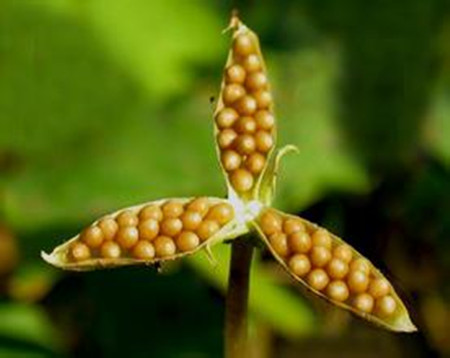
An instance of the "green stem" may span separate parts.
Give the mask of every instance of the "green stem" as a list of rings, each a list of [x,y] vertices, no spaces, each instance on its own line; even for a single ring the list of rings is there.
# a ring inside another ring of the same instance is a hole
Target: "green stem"
[[[225,358],[243,358],[247,357],[247,346],[248,324],[247,325],[250,269],[252,260],[253,248],[249,237],[245,236],[244,237],[234,240],[232,244],[232,248],[231,259],[226,300],[225,329]]]

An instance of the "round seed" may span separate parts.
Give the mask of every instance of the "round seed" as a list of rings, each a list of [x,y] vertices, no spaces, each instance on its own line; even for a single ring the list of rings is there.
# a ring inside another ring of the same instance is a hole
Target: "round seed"
[[[391,315],[395,312],[397,305],[395,299],[391,296],[388,295],[383,297],[376,300],[375,307],[375,311],[378,316],[383,317],[387,317]]]
[[[223,166],[226,171],[232,171],[239,168],[241,164],[242,160],[241,155],[236,152],[237,151],[231,150],[225,150],[221,155],[221,161]]]
[[[245,161],[245,166],[248,170],[254,174],[259,174],[264,168],[266,163],[266,159],[265,158],[262,154],[256,152],[251,154],[250,154]]]
[[[73,260],[79,262],[79,261],[83,261],[88,259],[91,257],[91,253],[89,247],[85,244],[81,242],[77,241],[71,246],[71,250],[70,253]]]
[[[141,222],[138,227],[140,238],[142,240],[152,240],[158,235],[159,231],[159,222],[153,219],[145,219],[147,220]]]
[[[221,149],[225,149],[231,146],[231,145],[237,137],[238,136],[236,132],[234,130],[230,129],[223,129],[217,136],[217,140],[218,144]]]
[[[143,208],[142,209],[139,214],[139,218],[140,220],[153,219],[157,221],[161,221],[163,217],[162,209],[158,206],[153,204],[149,204],[151,205],[148,205]]]
[[[361,293],[356,296],[352,303],[353,306],[358,310],[367,313],[371,313],[373,309],[374,305],[374,300],[372,296],[366,293]]]
[[[251,115],[256,111],[257,107],[257,102],[252,96],[246,95],[241,98],[235,102],[235,107],[238,112],[242,115]]]
[[[264,212],[261,216],[259,220],[261,228],[265,235],[269,236],[270,235],[277,232],[281,232],[282,228],[282,217],[275,212],[270,210]]]
[[[117,234],[116,240],[122,248],[127,249],[128,249],[134,246],[138,241],[139,237],[139,233],[137,228],[132,226],[126,226],[120,228]]]
[[[307,232],[303,231],[298,231],[293,233],[288,236],[289,245],[292,250],[297,253],[306,253],[310,250],[312,246],[311,239]]]
[[[153,241],[156,256],[159,257],[165,257],[174,255],[176,252],[176,246],[174,242],[170,237],[164,236],[159,236]]]
[[[183,213],[180,219],[181,219],[183,226],[184,229],[189,230],[195,230],[199,226],[202,221],[202,216],[198,211],[194,211],[188,210]]]
[[[246,71],[250,72],[254,72],[260,70],[262,66],[261,67],[261,62],[257,54],[250,54],[249,56],[245,57],[242,63],[243,66]]]
[[[99,221],[98,226],[101,230],[103,234],[103,238],[106,240],[113,240],[115,235],[116,234],[118,229],[118,225],[116,221],[114,219],[110,218],[104,218]]]
[[[305,231],[305,227],[301,220],[300,219],[292,218],[288,218],[284,220],[283,225],[283,232],[288,235],[301,231]]]
[[[323,229],[318,229],[313,233],[312,237],[313,245],[316,246],[321,246],[326,248],[331,251],[332,244],[332,240],[327,230]]]
[[[212,236],[217,232],[220,228],[219,224],[216,221],[212,220],[204,220],[199,226],[196,231],[196,233],[202,241],[209,239]]]
[[[268,82],[267,77],[262,71],[258,71],[260,72],[254,72],[249,74],[246,79],[245,84],[246,88],[249,88],[250,90],[254,91],[267,87]]]
[[[342,260],[337,258],[333,258],[329,263],[327,267],[327,271],[331,278],[336,279],[340,279],[344,278],[347,274],[349,269],[347,263]]]
[[[255,118],[258,128],[265,130],[270,130],[274,127],[275,121],[274,115],[270,112],[266,110],[260,110],[255,114]]]
[[[339,281],[332,281],[327,287],[326,292],[327,296],[328,296],[332,299],[339,302],[342,302],[348,299],[349,295],[349,291],[347,286],[344,281],[337,280]]]
[[[234,109],[230,108],[224,108],[217,114],[216,119],[216,123],[218,127],[222,129],[231,127],[238,118],[239,116],[237,112]]]
[[[277,254],[283,257],[287,256],[289,253],[289,249],[286,235],[280,232],[275,232],[269,236],[269,240],[272,246],[272,247]]]
[[[100,255],[104,258],[115,259],[120,257],[121,255],[121,249],[119,245],[115,242],[111,241],[107,241],[102,244],[100,251]]]
[[[234,214],[234,212],[232,206],[226,203],[221,203],[212,207],[208,213],[206,217],[206,219],[210,220],[214,220],[218,222],[220,224],[218,225],[223,225],[227,223],[233,218]]]
[[[252,117],[244,116],[245,117],[240,117],[237,121],[234,127],[235,130],[239,133],[251,133],[255,132],[256,128],[256,123],[254,119]]]
[[[384,296],[388,294],[390,290],[390,286],[388,281],[386,279],[382,278],[376,278],[372,280],[371,281],[369,285],[368,292],[368,293],[374,297],[376,299]]]
[[[237,191],[241,192],[245,192],[249,190],[253,187],[254,180],[252,174],[248,171],[244,169],[237,169],[231,173],[230,180],[232,185]]]
[[[227,82],[237,83],[240,84],[244,83],[246,75],[246,71],[245,70],[242,66],[238,64],[235,64],[227,68],[226,73],[226,78]]]
[[[355,293],[362,293],[366,291],[369,283],[369,279],[368,276],[363,272],[358,270],[356,271],[351,271],[348,276],[347,278],[347,282],[350,290],[351,291]]]
[[[165,236],[173,237],[180,233],[183,227],[182,222],[179,218],[167,218],[162,221],[161,226],[161,233],[164,237]]]
[[[183,204],[180,202],[172,200],[170,200],[165,203],[162,207],[162,211],[164,216],[164,218],[176,218],[180,216],[184,211]]]
[[[130,210],[124,210],[126,211],[122,211],[117,217],[116,220],[119,226],[123,227],[130,226],[135,226],[138,224],[139,220],[136,214],[135,214]]]
[[[367,275],[369,275],[370,271],[370,265],[369,261],[363,258],[357,258],[351,262],[350,265],[350,270],[355,271],[359,271],[363,272]]]
[[[104,236],[102,231],[99,227],[95,226],[92,226],[87,228],[82,232],[80,236],[82,242],[83,241],[88,247],[92,248],[96,248],[99,247],[102,243],[104,239]]]
[[[202,217],[203,218],[206,214],[208,212],[210,204],[208,198],[197,198],[193,200],[187,205],[187,209],[193,211],[198,212]]]
[[[318,267],[322,267],[326,265],[331,259],[331,253],[327,248],[320,246],[314,246],[311,251],[310,257],[312,262],[313,266]]]
[[[333,253],[334,257],[338,258],[347,263],[347,264],[350,263],[351,260],[353,255],[351,248],[347,245],[345,244],[339,245],[341,246],[336,247]]]
[[[243,155],[252,153],[255,151],[255,147],[256,145],[254,137],[248,134],[244,134],[239,136],[236,140],[236,149],[239,153]]]
[[[329,280],[328,276],[324,270],[319,268],[316,268],[311,271],[308,275],[306,280],[309,285],[316,290],[319,291],[323,290],[328,284]]]
[[[155,257],[155,249],[151,242],[145,241],[139,241],[133,249],[132,253],[135,258],[143,260],[147,260],[151,259]]]
[[[306,275],[311,269],[311,265],[309,260],[307,256],[303,254],[296,254],[290,258],[288,264],[289,268],[292,270],[294,274],[300,277],[302,277]]]
[[[245,56],[250,54],[253,52],[255,48],[252,40],[249,35],[242,34],[242,35],[237,36],[234,41],[233,48],[235,53],[240,56]]]
[[[269,151],[272,147],[274,143],[273,138],[271,134],[265,131],[260,130],[256,132],[255,137],[256,146],[257,150],[264,153]]]
[[[179,250],[183,252],[190,251],[194,249],[200,244],[200,240],[198,236],[193,232],[188,231],[184,231],[177,237],[176,241],[176,245]]]
[[[255,92],[254,91],[253,96],[257,103],[258,108],[260,109],[264,109],[268,108],[272,105],[273,101],[273,99],[272,95],[269,91],[265,90],[259,90]]]
[[[230,84],[226,86],[225,86],[222,93],[222,97],[225,104],[229,105],[233,103],[244,96],[245,94],[245,90],[243,86],[238,84]]]

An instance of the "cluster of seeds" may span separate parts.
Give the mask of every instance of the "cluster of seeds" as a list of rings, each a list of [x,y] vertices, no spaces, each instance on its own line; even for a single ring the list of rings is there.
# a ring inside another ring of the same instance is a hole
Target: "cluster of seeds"
[[[233,207],[227,203],[213,203],[207,198],[197,198],[185,204],[177,200],[169,200],[159,205],[151,204],[145,206],[139,210],[125,210],[119,213],[114,217],[106,217],[84,230],[70,247],[69,260],[78,262],[93,258],[115,259],[125,257],[143,260],[151,260],[155,258],[166,258],[176,254],[194,250],[204,241],[209,239],[234,217]]]
[[[252,189],[258,177],[265,167],[268,154],[274,145],[274,129],[275,121],[272,109],[273,101],[256,37],[247,31],[236,36],[233,43],[232,52],[225,71],[224,82],[218,110],[216,111],[215,122],[218,129],[217,142],[220,149],[221,161],[223,167],[227,173],[232,186],[238,193],[245,193]]]
[[[357,311],[369,314],[374,314],[383,319],[393,315],[397,308],[397,303],[394,297],[392,288],[388,281],[375,271],[369,261],[361,257],[347,245],[338,241],[322,228],[314,229],[308,228],[300,218],[284,217],[274,211],[269,209],[260,216],[259,223],[262,230],[267,237],[273,249],[284,261],[293,274],[315,289],[334,301],[341,302],[353,307]]]

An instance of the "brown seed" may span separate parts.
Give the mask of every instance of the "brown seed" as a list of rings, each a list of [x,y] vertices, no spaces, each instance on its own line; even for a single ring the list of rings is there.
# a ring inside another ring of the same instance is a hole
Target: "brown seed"
[[[300,277],[302,277],[306,275],[311,269],[311,265],[309,260],[307,256],[303,254],[296,254],[290,258],[288,264],[289,268],[292,270],[294,274]]]
[[[288,235],[301,231],[305,231],[305,227],[303,223],[300,219],[294,218],[288,218],[284,220],[283,225],[283,232]]]
[[[246,79],[245,84],[246,88],[250,89],[252,91],[261,90],[259,89],[264,89],[268,84],[267,76],[261,71],[257,72],[254,72],[249,74]]]
[[[355,258],[350,264],[350,270],[355,271],[359,271],[363,272],[367,275],[369,275],[370,271],[370,265],[369,261],[363,258]]]
[[[178,201],[172,200],[170,200],[165,203],[164,203],[162,207],[162,211],[164,216],[164,218],[176,218],[180,216],[184,212],[184,208],[182,203]]]
[[[91,253],[89,247],[85,244],[81,242],[77,241],[72,244],[70,252],[71,256],[73,260],[78,262],[86,260],[90,258],[91,257]]]
[[[305,231],[298,231],[289,235],[288,238],[289,245],[292,250],[297,253],[306,253],[311,249],[312,245],[311,239],[307,232]]]
[[[226,105],[230,105],[245,95],[245,90],[243,86],[238,84],[230,84],[225,86],[223,90],[222,95],[223,100]]]
[[[141,222],[138,227],[140,238],[142,240],[153,240],[158,235],[159,231],[159,222],[153,219],[146,219],[145,221],[141,221]]]
[[[286,235],[280,232],[275,232],[269,236],[269,240],[271,244],[272,247],[277,254],[283,257],[287,256],[289,253],[289,248]]]
[[[100,255],[104,258],[115,259],[120,257],[121,255],[121,249],[119,245],[115,242],[111,241],[107,241],[102,244],[100,251]]]
[[[127,249],[128,249],[134,246],[138,241],[139,237],[139,233],[137,228],[132,226],[126,226],[120,228],[117,234],[116,240],[122,248]]]
[[[275,212],[271,210],[266,210],[261,216],[259,220],[260,225],[262,230],[264,234],[268,236],[272,234],[277,232],[281,232],[282,228],[282,219],[280,215]]]
[[[179,218],[167,218],[162,221],[161,226],[161,233],[164,237],[165,236],[173,237],[180,233],[183,227],[182,222]]]
[[[382,278],[376,278],[372,280],[371,280],[369,285],[368,292],[371,295],[376,299],[379,298],[388,294],[390,290],[390,285],[388,281],[386,279]]]
[[[329,278],[327,274],[323,269],[317,268],[311,271],[308,275],[306,280],[309,285],[316,290],[320,291],[324,289],[328,284],[329,280]]]
[[[118,225],[116,221],[114,219],[110,218],[106,217],[108,218],[104,218],[99,221],[98,226],[101,230],[103,234],[104,239],[107,240],[113,240],[115,235],[116,234],[118,229]]]
[[[252,53],[255,49],[254,43],[253,42],[250,36],[245,34],[240,34],[242,35],[237,36],[234,41],[233,48],[235,53],[240,56],[246,56]]]
[[[312,263],[314,267],[322,267],[326,265],[331,259],[331,252],[326,248],[322,246],[313,246],[313,247],[310,254],[310,258]]]
[[[174,255],[176,252],[176,246],[174,242],[170,237],[164,236],[158,236],[154,241],[153,243],[155,251],[156,256],[159,257],[165,257]]]
[[[249,190],[253,187],[254,180],[252,174],[248,171],[244,169],[238,169],[234,171],[233,171],[230,176],[230,180],[233,187],[239,192],[245,192]]]
[[[234,130],[230,129],[223,129],[217,136],[217,140],[218,144],[221,149],[225,149],[231,146],[237,137],[238,136],[236,132]]]
[[[104,237],[102,230],[99,227],[95,226],[90,226],[83,231],[80,236],[81,240],[82,241],[91,248],[96,248],[100,246],[103,243]]]
[[[187,209],[189,210],[198,212],[202,217],[203,218],[207,213],[209,209],[210,205],[209,199],[207,198],[197,198],[193,200],[187,205]]]
[[[369,282],[369,278],[368,277],[364,272],[357,270],[356,271],[352,271],[348,274],[347,281],[350,290],[355,293],[362,293],[366,291],[368,287]]]
[[[206,219],[210,220],[214,220],[218,222],[220,224],[218,225],[223,225],[227,223],[233,218],[234,214],[234,212],[232,206],[226,203],[221,203],[213,206],[208,213],[206,217]]]
[[[223,166],[226,171],[232,171],[239,168],[241,164],[242,160],[241,155],[236,152],[237,151],[231,150],[225,150],[221,155],[221,161]]]
[[[259,174],[264,168],[266,163],[266,159],[265,158],[262,154],[255,152],[251,154],[250,154],[245,161],[245,166],[248,170],[254,174]]]
[[[376,300],[375,307],[375,311],[378,316],[383,317],[387,317],[391,315],[396,311],[397,305],[395,299],[391,296],[388,295],[383,297]]]
[[[239,117],[238,113],[233,109],[231,108],[224,108],[217,114],[216,119],[216,123],[218,127],[222,129],[231,127]]]
[[[135,258],[142,260],[147,260],[151,259],[155,257],[155,249],[152,243],[151,243],[147,241],[139,241],[133,249],[132,253]]]
[[[256,101],[259,109],[264,109],[268,108],[272,105],[273,101],[273,98],[271,93],[267,90],[258,90],[252,94]]]
[[[246,71],[250,72],[254,72],[260,70],[262,66],[261,67],[261,62],[257,54],[250,54],[249,56],[245,57],[242,63],[243,66]]]
[[[240,84],[244,83],[246,75],[246,71],[245,70],[242,66],[238,64],[233,64],[235,65],[232,65],[226,69],[226,78],[227,82],[236,83]]]
[[[327,230],[323,229],[318,229],[313,233],[312,237],[313,245],[316,246],[321,246],[326,248],[331,251],[332,244],[332,240],[330,235]]]
[[[244,134],[239,136],[236,140],[236,149],[239,153],[243,155],[252,153],[255,151],[255,147],[256,145],[255,140],[253,136],[248,134]]]
[[[374,305],[374,300],[372,296],[366,293],[361,293],[356,296],[353,301],[352,304],[357,310],[367,313],[371,313],[373,309]]]
[[[186,230],[195,230],[199,226],[202,221],[202,216],[199,212],[190,210],[188,210],[184,212],[180,218],[183,224],[183,228]]]
[[[327,271],[331,278],[336,279],[341,279],[345,277],[349,271],[348,264],[342,260],[337,258],[333,258],[328,264],[327,269]]]
[[[342,281],[338,280],[336,281],[332,281],[327,287],[326,292],[327,296],[328,296],[332,299],[339,302],[342,302],[348,299],[349,295],[349,291],[347,285]]]
[[[275,121],[274,115],[270,112],[266,110],[259,110],[255,115],[255,117],[256,123],[259,129],[268,130],[268,131],[272,129],[274,127]]]
[[[240,117],[237,121],[234,127],[235,130],[239,133],[251,133],[255,132],[256,128],[256,123],[254,119],[252,117],[244,116],[245,117]]]
[[[193,232],[188,231],[184,231],[177,237],[176,241],[176,245],[179,250],[183,252],[190,251],[194,249],[200,244],[200,240],[198,236]]]
[[[216,233],[220,228],[219,224],[216,221],[212,220],[204,220],[199,226],[196,231],[196,233],[200,238],[203,241],[208,239]]]
[[[123,227],[132,226],[137,226],[139,220],[136,214],[130,210],[124,210],[117,216],[116,220],[119,226]]]
[[[347,245],[346,244],[342,244],[334,249],[333,253],[334,257],[338,258],[347,263],[347,264],[350,263],[351,259],[352,259],[353,255],[351,248]]]
[[[162,221],[163,215],[161,208],[159,206],[152,204],[149,205],[147,205],[143,208],[141,210],[139,214],[139,218],[140,220],[153,219],[158,221]]]
[[[257,102],[252,96],[246,95],[241,98],[235,102],[235,107],[238,112],[242,115],[252,115],[257,109]]]
[[[255,137],[256,146],[257,150],[264,153],[269,151],[272,147],[274,143],[273,138],[271,134],[265,131],[260,130],[256,132]]]

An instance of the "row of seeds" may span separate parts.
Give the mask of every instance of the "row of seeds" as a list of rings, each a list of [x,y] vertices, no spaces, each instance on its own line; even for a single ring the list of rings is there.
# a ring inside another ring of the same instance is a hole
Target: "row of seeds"
[[[249,34],[245,33],[237,36],[233,43],[231,61],[225,70],[225,82],[221,96],[222,102],[221,107],[217,112],[215,120],[218,131],[217,141],[220,149],[222,165],[229,177],[232,186],[238,193],[245,193],[252,189],[258,177],[265,167],[268,154],[274,144],[274,130],[275,120],[272,111],[272,96],[269,88],[269,84],[263,66],[263,61],[259,54],[257,40]]]
[[[122,257],[130,257],[143,260],[150,260],[156,258],[166,258],[179,253],[191,251],[195,249],[204,241],[209,239],[222,227],[233,219],[234,213],[233,208],[227,203],[213,203],[207,198],[196,198],[185,204],[178,200],[169,200],[160,204],[150,204],[143,207],[140,211],[126,210],[119,213],[114,217],[106,217],[98,221],[98,223],[85,229],[71,246],[69,256],[71,261],[79,262],[92,258],[101,258],[116,259]]]
[[[344,243],[337,242],[326,230],[321,228],[309,230],[300,219],[291,217],[283,217],[274,211],[269,209],[262,214],[259,220],[260,227],[269,240],[273,249],[285,262],[288,267],[295,276],[301,279],[314,289],[319,291],[332,300],[350,305],[359,312],[372,313],[380,317],[388,317],[394,314],[397,308],[397,303],[393,295],[393,291],[389,282],[375,271],[369,261],[357,255],[352,248]]]

